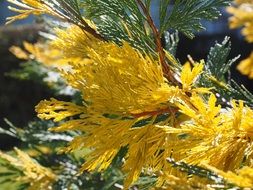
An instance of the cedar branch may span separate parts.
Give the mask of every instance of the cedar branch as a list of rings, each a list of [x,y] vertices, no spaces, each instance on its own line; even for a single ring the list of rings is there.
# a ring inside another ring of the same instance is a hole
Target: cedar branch
[[[139,5],[141,8],[143,12],[146,17],[147,21],[150,26],[154,36],[155,40],[156,48],[157,53],[158,51],[159,58],[161,62],[162,67],[164,75],[164,77],[170,81],[175,84],[179,84],[178,83],[174,77],[168,64],[166,63],[165,52],[164,52],[161,40],[161,35],[156,27],[152,18],[149,12],[146,7],[143,3],[142,0],[136,0]]]
[[[96,30],[89,26],[89,24],[84,20],[79,11],[75,11],[70,4],[65,1],[59,1],[59,3],[62,7],[64,11],[70,13],[75,18],[73,19],[72,19],[65,14],[65,13],[60,10],[56,8],[57,6],[58,5],[54,6],[55,4],[56,3],[50,4],[46,1],[42,0],[42,4],[43,3],[47,6],[53,10],[57,13],[56,15],[63,19],[80,27],[80,28],[94,36],[96,38],[102,41],[106,41],[103,36],[99,34]],[[77,6],[78,8],[78,5]]]

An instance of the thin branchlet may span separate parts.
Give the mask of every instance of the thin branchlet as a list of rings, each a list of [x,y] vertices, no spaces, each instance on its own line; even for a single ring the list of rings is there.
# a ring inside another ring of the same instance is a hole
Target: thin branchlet
[[[105,41],[105,40],[96,30],[89,26],[89,24],[84,20],[79,11],[80,10],[76,11],[70,4],[63,0],[60,0],[59,2],[63,9],[64,10],[72,15],[74,19],[70,19],[67,15],[63,13],[62,15],[67,21],[77,25],[82,29],[94,36],[94,37],[103,41]],[[78,8],[78,5],[75,6]],[[61,12],[60,10],[59,12]]]
[[[170,68],[166,61],[166,59],[165,52],[164,52],[161,40],[161,35],[156,27],[152,18],[148,10],[141,0],[136,0],[138,4],[142,10],[153,33],[155,39],[156,49],[157,53],[158,51],[159,58],[161,62],[162,67],[165,78],[169,81],[175,84],[178,84],[177,80],[174,78],[173,73],[172,73]]]

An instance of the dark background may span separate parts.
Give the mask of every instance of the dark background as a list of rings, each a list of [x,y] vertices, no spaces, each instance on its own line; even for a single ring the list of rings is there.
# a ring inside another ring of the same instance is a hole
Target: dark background
[[[34,107],[40,100],[49,98],[54,95],[46,87],[32,81],[20,81],[7,76],[4,74],[20,67],[20,60],[17,60],[8,50],[10,46],[15,45],[20,46],[24,40],[32,42],[35,42],[38,37],[37,33],[40,29],[37,25],[33,24],[33,20],[32,18],[7,26],[3,26],[6,17],[12,14],[7,8],[7,3],[0,0],[0,26],[0,51],[0,127],[8,127],[2,118],[6,118],[12,122],[16,127],[21,127],[27,124],[27,122],[32,120],[37,117],[34,111]],[[230,56],[231,58],[235,57],[239,54],[241,54],[241,59],[248,57],[253,48],[252,44],[248,44],[241,35],[238,30],[229,30],[227,21],[229,16],[223,9],[223,16],[218,20],[214,22],[203,22],[207,30],[196,35],[195,39],[191,40],[180,34],[180,41],[177,53],[177,56],[183,63],[186,59],[188,54],[192,56],[195,60],[205,59],[209,51],[210,47],[214,45],[215,41],[222,42],[225,36],[230,36],[232,43],[232,50]],[[240,84],[244,84],[249,90],[253,91],[253,83],[247,77],[243,76],[237,72],[234,65],[232,68],[232,77]],[[7,149],[14,144],[19,143],[14,139],[1,135],[0,136],[0,149]],[[155,16],[155,7],[153,13]]]
[[[37,105],[40,100],[47,99],[53,96],[52,92],[44,86],[42,86],[35,82],[31,81],[22,81],[6,76],[6,73],[18,69],[22,63],[9,52],[9,48],[13,45],[21,46],[24,41],[35,42],[38,37],[38,31],[42,28],[38,26],[40,25],[33,24],[33,18],[31,17],[25,20],[19,21],[7,26],[4,25],[6,17],[13,15],[14,13],[8,10],[7,7],[8,3],[5,1],[0,1],[0,126],[8,129],[8,125],[4,122],[4,118],[6,118],[13,123],[16,127],[22,127],[28,123],[26,122],[33,120],[36,116],[34,109],[35,105]],[[8,137],[4,135],[0,135],[0,149],[8,149],[12,146],[18,143],[14,138]]]

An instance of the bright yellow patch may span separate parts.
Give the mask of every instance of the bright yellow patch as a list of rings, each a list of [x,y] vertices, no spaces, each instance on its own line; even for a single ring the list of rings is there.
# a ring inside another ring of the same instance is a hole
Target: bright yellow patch
[[[253,51],[250,56],[251,57],[249,57],[246,59],[240,62],[240,63],[237,67],[237,68],[243,75],[247,75],[250,79],[253,79]]]
[[[169,86],[163,76],[162,70],[159,62],[155,61],[150,55],[143,55],[131,47],[128,43],[124,42],[122,46],[119,46],[113,43],[102,42],[88,34],[83,32],[80,28],[74,26],[65,31],[61,30],[57,31],[58,37],[52,44],[63,51],[64,56],[69,57],[78,57],[83,59],[78,62],[69,63],[72,67],[71,71],[63,74],[63,75],[71,86],[83,92],[83,98],[91,103],[92,109],[101,112],[106,112],[114,114],[120,114],[127,115],[136,114],[149,111],[155,111],[163,108],[167,108],[170,100],[179,93],[179,89],[175,87]]]
[[[44,43],[40,42],[33,44],[27,42],[23,42],[24,50],[19,47],[15,46],[11,46],[10,50],[16,57],[20,59],[31,60],[35,60],[41,63],[45,66],[48,67],[52,67],[61,68],[66,67],[69,61],[77,61],[74,59],[64,59],[63,56],[62,52],[58,49],[53,47],[45,41]]]
[[[184,102],[178,105],[181,112],[187,115],[190,119],[181,123],[181,128],[166,130],[172,134],[177,134],[186,135],[185,139],[176,140],[167,146],[173,147],[173,154],[178,156],[179,160],[192,164],[198,164],[203,161],[205,161],[209,164],[225,171],[230,170],[234,171],[235,169],[239,168],[242,162],[244,161],[248,163],[251,159],[253,148],[252,142],[253,120],[252,116],[253,112],[250,108],[244,107],[242,102],[240,100],[239,105],[232,101],[233,108],[221,111],[221,106],[216,106],[216,99],[214,95],[211,95],[207,103],[201,96],[193,94],[190,100],[190,103]]]
[[[182,88],[184,92],[192,92],[205,93],[209,93],[209,90],[211,89],[205,88],[198,88],[194,87],[194,83],[199,76],[203,71],[204,66],[204,62],[202,61],[199,63],[195,63],[193,68],[191,68],[191,66],[189,62],[188,62],[183,66],[180,77],[182,85]]]

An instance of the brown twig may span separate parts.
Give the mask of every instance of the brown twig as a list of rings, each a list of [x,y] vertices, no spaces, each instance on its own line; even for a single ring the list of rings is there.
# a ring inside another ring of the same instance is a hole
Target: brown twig
[[[137,114],[133,114],[131,115],[135,118],[139,118],[145,116],[154,116],[162,114],[167,113],[175,114],[178,110],[178,108],[167,107],[167,108],[154,111],[142,112]]]
[[[100,35],[96,30],[91,27],[83,20],[82,25],[83,23],[83,27],[81,27],[81,28],[92,35],[96,38],[102,41],[107,41],[103,38],[104,37]]]
[[[139,5],[141,8],[146,17],[147,21],[150,26],[153,33],[155,39],[156,49],[156,50],[158,53],[161,63],[164,75],[164,77],[168,79],[168,81],[169,81],[175,84],[179,84],[178,83],[174,77],[168,64],[166,63],[165,52],[164,52],[161,40],[161,35],[156,27],[152,18],[149,12],[146,7],[143,3],[142,0],[136,0]]]
[[[58,9],[59,6],[55,4],[56,3],[51,4],[46,1],[42,1],[42,3],[46,5],[49,9],[53,10],[53,12],[57,13],[53,16],[58,16],[59,18],[64,19],[70,23],[74,24],[80,27],[80,28],[94,36],[96,38],[102,41],[106,41],[103,36],[99,34],[96,30],[89,26],[89,25],[82,17],[80,12],[76,12],[71,5],[64,1],[61,1],[60,4],[62,9]],[[74,19],[71,18],[65,14],[62,10],[63,10],[71,14],[73,14],[72,15]]]

